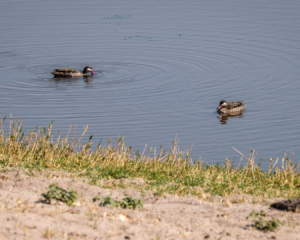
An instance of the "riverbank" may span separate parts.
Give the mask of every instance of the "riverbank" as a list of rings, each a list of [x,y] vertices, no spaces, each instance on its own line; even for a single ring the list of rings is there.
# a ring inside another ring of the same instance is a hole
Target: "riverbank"
[[[270,203],[282,199],[269,199],[268,201],[243,194],[237,194],[227,197],[215,197],[209,196],[205,201],[194,196],[186,196],[182,197],[166,194],[158,197],[154,191],[141,192],[131,188],[103,188],[85,183],[83,179],[73,178],[72,174],[64,172],[56,172],[45,170],[39,172],[40,176],[28,176],[31,171],[27,170],[16,170],[0,174],[1,181],[0,198],[0,219],[1,223],[0,230],[1,239],[132,239],[260,239],[299,239],[300,231],[298,227],[300,220],[300,214],[280,211],[269,207]],[[78,192],[78,198],[71,207],[63,203],[54,201],[50,204],[44,202],[41,195],[52,182],[65,189],[70,187]],[[92,200],[95,196],[104,197],[109,196],[114,199],[120,200],[127,195],[143,201],[143,209],[135,210],[115,208],[101,206]],[[266,215],[266,219],[276,218],[280,220],[283,224],[274,231],[260,231],[253,228],[253,221],[245,218],[253,211],[259,212],[263,211]],[[143,184],[143,179],[127,179],[127,183]],[[103,185],[111,186],[113,179],[104,181]]]
[[[292,159],[283,158],[278,165],[278,160],[271,161],[268,172],[260,169],[260,163],[255,164],[255,151],[252,151],[249,157],[244,156],[238,166],[228,160],[222,165],[208,165],[200,161],[194,162],[189,156],[189,151],[180,151],[176,139],[168,151],[148,149],[141,153],[133,153],[130,147],[126,147],[121,137],[113,145],[109,139],[109,143],[92,150],[92,135],[87,142],[82,143],[77,139],[60,136],[54,140],[52,134],[52,124],[47,128],[33,130],[25,137],[21,122],[11,120],[9,133],[5,136],[2,123],[2,130],[0,136],[0,200],[1,222],[5,222],[0,229],[0,235],[7,239],[31,237],[29,239],[50,238],[81,239],[176,239],[184,237],[190,239],[249,239],[253,238],[270,239],[297,238],[299,234],[298,225],[300,218],[299,213],[287,213],[270,208],[271,203],[280,200],[299,197],[300,189],[299,165],[295,164]],[[77,192],[79,197],[73,205],[69,206],[61,202],[47,203],[41,196],[52,182],[65,189],[71,187]],[[139,199],[145,204],[143,210],[133,210],[105,207],[91,200],[96,197],[102,198],[109,196],[118,201],[127,196]],[[264,232],[255,229],[251,218],[245,219],[253,211],[264,213],[267,222],[275,219],[282,223],[272,231]]]
[[[48,128],[41,129],[35,128],[26,137],[23,131],[21,122],[10,120],[10,132],[5,136],[1,120],[2,129],[0,136],[0,166],[2,172],[9,168],[20,168],[27,169],[29,174],[35,175],[35,172],[45,169],[72,173],[74,177],[87,178],[90,184],[101,187],[120,188],[130,187],[140,191],[154,191],[158,196],[169,194],[180,196],[191,195],[201,198],[207,194],[212,195],[227,196],[233,194],[246,194],[264,198],[297,198],[300,194],[300,184],[299,163],[295,164],[292,159],[286,157],[281,160],[270,160],[269,171],[263,171],[260,167],[261,162],[256,163],[254,149],[249,157],[243,156],[238,164],[227,159],[223,165],[206,164],[200,161],[193,161],[190,157],[190,151],[180,151],[176,139],[168,151],[149,148],[140,153],[133,153],[130,147],[126,147],[123,138],[118,138],[113,144],[110,138],[107,145],[99,145],[95,150],[91,149],[92,141],[91,135],[88,142],[79,143],[88,128],[86,128],[82,136],[77,140],[67,137],[71,134],[71,127],[67,136],[63,137],[59,135],[57,139],[53,139],[51,123]],[[143,184],[127,182],[128,178],[143,179]],[[109,186],[101,184],[104,179],[114,179]]]

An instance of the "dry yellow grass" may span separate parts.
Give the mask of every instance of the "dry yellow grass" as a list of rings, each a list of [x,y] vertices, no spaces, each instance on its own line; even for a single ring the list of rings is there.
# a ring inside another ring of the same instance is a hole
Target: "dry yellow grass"
[[[92,142],[92,135],[87,142],[79,143],[87,129],[78,140],[68,138],[71,128],[67,136],[63,137],[59,134],[58,138],[54,140],[51,132],[52,128],[52,122],[48,128],[38,129],[37,127],[26,136],[23,131],[21,122],[10,119],[10,129],[8,135],[4,134],[3,125],[5,118],[1,122],[2,128],[0,136],[0,164],[2,172],[10,169],[21,168],[29,169],[32,174],[46,168],[49,170],[70,172],[76,177],[84,177],[88,179],[90,184],[112,188],[120,187],[125,188],[130,186],[141,191],[150,190],[155,191],[158,196],[166,193],[180,195],[192,194],[200,197],[206,194],[225,196],[235,193],[242,193],[267,198],[281,197],[290,198],[298,197],[300,192],[300,182],[299,165],[293,164],[293,159],[283,158],[279,167],[277,167],[278,161],[270,163],[269,171],[263,171],[260,167],[260,163],[255,164],[255,154],[253,150],[249,157],[241,156],[248,161],[244,166],[235,167],[227,158],[224,165],[211,165],[205,164],[200,161],[192,161],[189,151],[180,151],[175,140],[169,151],[164,151],[160,149],[159,153],[151,153],[151,147],[146,154],[133,153],[130,147],[126,147],[123,138],[118,138],[113,145],[110,139],[107,146],[98,146],[95,150],[91,150]],[[124,181],[129,178],[144,180],[142,181]],[[108,180],[110,184],[103,185],[103,180]]]

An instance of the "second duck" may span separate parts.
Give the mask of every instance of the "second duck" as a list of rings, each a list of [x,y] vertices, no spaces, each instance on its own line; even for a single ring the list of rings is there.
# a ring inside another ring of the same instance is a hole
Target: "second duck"
[[[228,114],[233,113],[237,113],[243,111],[244,108],[246,104],[241,101],[231,102],[229,102],[228,104],[226,100],[222,100],[222,102],[221,100],[218,109],[217,107],[217,112],[220,113]]]

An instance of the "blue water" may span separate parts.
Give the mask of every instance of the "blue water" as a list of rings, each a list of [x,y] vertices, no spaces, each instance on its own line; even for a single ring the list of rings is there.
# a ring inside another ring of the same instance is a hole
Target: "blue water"
[[[126,144],[132,146],[134,151],[144,149],[145,145],[168,150],[176,135],[181,150],[192,148],[192,160],[201,159],[211,163],[224,162],[225,156],[232,160],[241,156],[232,149],[232,145],[247,156],[252,148],[258,152],[257,159],[264,157],[263,166],[266,170],[270,158],[283,157],[284,150],[290,157],[294,151],[296,160],[300,159],[300,127],[299,120],[300,106],[298,99],[300,84],[300,1],[294,1],[184,1],[95,1],[14,1],[2,0],[0,11],[0,102],[0,117],[8,116],[19,117],[27,133],[36,126],[43,127],[54,121],[54,135],[59,130],[66,135],[70,124],[76,127],[76,135],[80,136],[85,126],[89,125],[87,137],[92,133],[95,146],[100,140],[104,144],[109,137],[124,136]],[[221,99],[248,102],[243,115],[226,119],[226,124],[221,123],[215,110]],[[79,78],[75,79],[55,80],[49,72],[58,67],[70,67],[82,70],[88,64],[96,73],[92,79]]]

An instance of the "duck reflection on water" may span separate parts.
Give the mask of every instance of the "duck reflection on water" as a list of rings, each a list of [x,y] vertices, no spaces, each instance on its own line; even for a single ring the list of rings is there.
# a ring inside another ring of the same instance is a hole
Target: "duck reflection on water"
[[[57,82],[79,82],[77,81],[81,79],[78,77],[79,78],[70,77],[56,77],[52,79],[55,80]],[[93,77],[91,76],[84,76],[82,77],[84,80],[84,82],[89,83],[87,82],[91,82],[93,81]]]
[[[83,87],[89,87],[87,88],[93,87],[93,77],[91,76],[85,76],[81,78],[69,78],[65,77],[61,78],[51,78],[51,79],[56,87],[60,87],[72,84],[82,84],[83,81],[84,83]]]
[[[220,113],[221,116],[216,117],[219,119],[219,120],[221,124],[227,124],[227,121],[231,118],[242,118],[243,111],[240,112],[235,114],[224,114]]]

